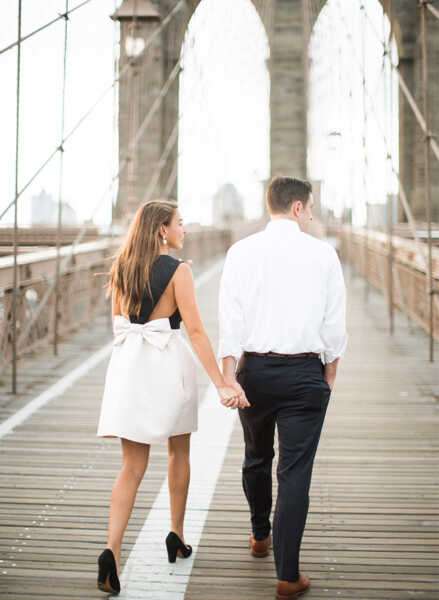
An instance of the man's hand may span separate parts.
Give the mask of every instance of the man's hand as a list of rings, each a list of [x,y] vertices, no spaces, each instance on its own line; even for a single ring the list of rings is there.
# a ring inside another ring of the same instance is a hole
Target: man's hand
[[[339,359],[337,358],[336,360],[330,363],[327,363],[324,367],[324,376],[325,380],[328,384],[332,392],[333,387],[335,383],[336,376]]]
[[[336,379],[335,375],[330,377],[325,375],[325,380],[328,384],[332,392],[335,382],[335,378]]]

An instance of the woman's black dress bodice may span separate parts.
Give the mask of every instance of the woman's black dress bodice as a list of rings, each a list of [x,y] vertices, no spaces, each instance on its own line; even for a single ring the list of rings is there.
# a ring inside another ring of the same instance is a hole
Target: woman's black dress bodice
[[[130,322],[142,324],[147,322],[154,309],[173,276],[177,268],[182,261],[181,259],[177,259],[169,255],[161,254],[157,258],[152,265],[151,269],[150,280],[152,295],[152,299],[146,289],[144,292],[139,316],[134,315],[130,315]],[[171,329],[179,329],[182,318],[178,309],[169,317]]]

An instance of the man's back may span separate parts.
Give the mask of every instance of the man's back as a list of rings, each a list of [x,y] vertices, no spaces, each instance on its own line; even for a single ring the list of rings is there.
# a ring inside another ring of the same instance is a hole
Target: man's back
[[[300,231],[298,223],[290,219],[280,218],[271,220],[265,229],[234,244],[228,252],[221,282],[220,301],[220,356],[226,356],[228,352],[238,358],[242,350],[261,352],[275,352],[289,354],[308,352],[324,353],[325,362],[329,362],[344,351],[347,337],[344,329],[345,313],[345,288],[341,266],[335,249],[327,243]]]
[[[309,495],[314,459],[336,375],[339,359],[346,346],[345,314],[346,294],[341,265],[335,250],[328,244],[303,233],[312,219],[313,200],[311,183],[282,176],[273,178],[268,187],[266,201],[271,220],[264,230],[234,244],[227,254],[220,285],[219,312],[220,339],[219,352],[226,381],[244,391],[250,406],[238,410],[246,447],[242,470],[243,489],[250,509],[252,534],[250,540],[252,555],[262,556],[269,552],[271,528],[277,577],[276,598],[292,598],[308,589],[311,581],[299,569],[300,549],[310,501]],[[276,429],[279,449],[277,472],[278,494],[271,527],[272,497],[272,466]]]

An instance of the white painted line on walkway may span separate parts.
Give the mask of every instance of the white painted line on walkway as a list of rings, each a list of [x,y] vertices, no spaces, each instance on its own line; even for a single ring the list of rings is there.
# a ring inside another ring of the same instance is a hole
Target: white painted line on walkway
[[[198,430],[191,438],[191,480],[185,520],[185,541],[193,546],[193,555],[187,559],[178,558],[175,564],[168,563],[165,541],[170,526],[169,507],[168,480],[164,481],[126,562],[121,577],[122,590],[119,598],[126,600],[183,600],[190,577],[202,533],[236,419],[237,411],[225,408],[221,404],[214,386],[209,386],[200,409]]]
[[[85,375],[110,354],[112,346],[111,342],[93,354],[77,367],[24,406],[13,415],[0,424],[0,438],[11,432],[16,427],[20,425],[34,413],[53,399],[62,394],[79,379]]]
[[[13,415],[0,424],[0,439],[10,432],[16,427],[20,425],[30,417],[34,413],[49,402],[62,394],[77,381],[84,376],[103,360],[108,357],[114,344],[111,342],[92,355],[77,367],[35,398],[30,401]],[[195,286],[197,289],[208,282],[222,268],[223,260],[221,259],[213,264],[210,268],[200,274],[195,280]]]

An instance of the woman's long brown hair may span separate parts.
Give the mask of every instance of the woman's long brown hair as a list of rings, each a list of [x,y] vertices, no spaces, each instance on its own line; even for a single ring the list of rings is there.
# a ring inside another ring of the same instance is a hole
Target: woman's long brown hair
[[[119,301],[122,314],[139,316],[143,296],[146,289],[151,297],[150,276],[152,264],[160,254],[160,229],[162,225],[169,225],[178,206],[175,202],[164,200],[154,200],[141,205],[136,212],[128,231],[126,238],[115,257],[110,270],[108,286],[108,294],[113,292]]]

